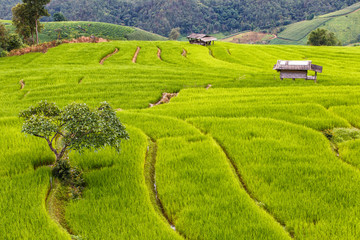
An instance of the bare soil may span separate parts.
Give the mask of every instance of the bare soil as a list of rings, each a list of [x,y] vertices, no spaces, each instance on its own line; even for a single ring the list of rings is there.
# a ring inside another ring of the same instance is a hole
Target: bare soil
[[[117,49],[116,47],[114,52],[109,54],[102,59],[101,58],[100,64],[103,65],[106,59],[117,53],[119,51],[118,47]]]
[[[162,96],[162,98],[157,102],[153,104],[150,103],[149,105],[150,109],[151,107],[159,105],[164,103],[168,103],[171,99],[172,98],[177,96],[179,94],[177,93],[163,93]]]
[[[137,57],[141,49],[140,47],[137,47],[137,49],[132,59],[132,62],[135,63],[136,63],[137,59]]]

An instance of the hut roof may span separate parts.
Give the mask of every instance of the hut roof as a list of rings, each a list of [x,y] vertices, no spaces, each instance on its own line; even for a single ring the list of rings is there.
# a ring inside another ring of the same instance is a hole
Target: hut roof
[[[321,73],[322,71],[322,66],[312,64],[312,61],[308,61],[300,60],[301,61],[293,60],[279,60],[278,59],[277,64],[274,65],[273,69],[276,70],[310,70],[315,71]]]
[[[217,40],[217,38],[204,34],[199,34],[194,33],[190,34],[188,37],[187,35],[188,40],[189,38],[194,39],[201,40],[205,42],[208,42]]]

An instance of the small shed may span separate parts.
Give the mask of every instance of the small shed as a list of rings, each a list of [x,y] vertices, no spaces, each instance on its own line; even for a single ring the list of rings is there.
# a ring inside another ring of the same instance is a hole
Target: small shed
[[[217,38],[204,34],[199,34],[193,33],[188,36],[187,37],[189,41],[190,44],[196,44],[205,46],[212,45],[215,43],[213,42],[217,40]]]
[[[294,80],[300,78],[300,79],[311,80],[317,81],[317,73],[321,73],[323,67],[321,66],[312,64],[312,61],[308,60],[304,61],[304,60],[299,61],[295,60],[279,60],[278,59],[277,64],[274,65],[273,69],[278,71],[279,73],[280,71],[280,79],[282,80],[285,78],[291,78]],[[308,75],[308,71],[314,71],[316,75],[312,76]]]

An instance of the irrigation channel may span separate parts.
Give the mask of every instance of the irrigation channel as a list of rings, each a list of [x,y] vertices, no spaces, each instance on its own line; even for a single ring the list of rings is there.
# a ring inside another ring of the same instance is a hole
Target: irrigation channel
[[[98,62],[102,65],[104,64],[105,60],[117,53],[119,50],[118,48],[115,48],[114,52],[113,52],[109,54],[100,60],[102,61]]]
[[[240,187],[241,187],[245,190],[248,195],[255,203],[258,206],[262,209],[278,223],[283,227],[284,231],[286,231],[291,238],[294,238],[294,233],[288,231],[286,225],[279,219],[275,216],[267,209],[266,208],[263,203],[254,197],[254,196],[248,188],[241,174],[234,161],[230,156],[226,150],[218,141],[218,140],[202,131],[202,130],[198,128],[194,125],[191,125],[200,131],[203,135],[211,138],[221,150],[225,155],[230,167],[231,167],[232,171],[236,176],[239,182]]]
[[[184,236],[177,231],[175,225],[171,221],[165,211],[161,201],[158,195],[156,181],[156,172],[155,168],[157,152],[157,144],[154,140],[149,138],[149,143],[145,159],[144,174],[146,185],[148,189],[150,195],[150,199],[153,206],[155,210],[163,219],[165,221],[170,225],[170,227],[180,235],[184,237]]]

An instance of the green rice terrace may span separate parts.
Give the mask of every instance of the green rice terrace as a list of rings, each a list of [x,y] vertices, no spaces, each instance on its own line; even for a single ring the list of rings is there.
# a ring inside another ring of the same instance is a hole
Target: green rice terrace
[[[0,126],[2,135],[0,149],[0,239],[224,239],[360,239],[360,91],[360,47],[330,47],[241,45],[219,42],[209,47],[169,41],[148,42],[138,41],[116,41],[103,43],[63,44],[44,53],[34,53],[0,59]],[[64,211],[58,212],[51,167],[55,158],[43,140],[22,133],[19,112],[42,100],[54,102],[61,107],[73,102],[85,102],[93,108],[103,101],[109,102],[128,131],[130,139],[122,142],[121,153],[106,148],[97,152],[69,153],[70,160],[85,172],[86,187],[81,198],[65,202]],[[318,75],[318,82],[286,79],[281,81],[277,72],[272,69],[278,59],[291,60],[310,60],[323,67],[323,73]],[[159,99],[171,98],[170,102],[161,104]]]
[[[347,45],[352,43],[356,43],[360,42],[360,2],[359,2],[338,11],[332,12],[324,15],[318,16],[311,20],[307,20],[291,24],[286,26],[285,30],[279,33],[276,39],[271,40],[271,44],[291,44],[306,45],[310,32],[320,27],[328,30],[334,33],[336,37],[340,40],[343,45]]]
[[[157,41],[166,40],[166,38],[156,34],[148,32],[138,28],[130,27],[107,23],[98,22],[78,21],[67,21],[63,22],[42,22],[43,28],[39,35],[41,42],[47,42],[59,39],[70,39],[82,37],[82,36],[89,37],[93,35],[97,37],[106,39],[115,40],[148,40]],[[15,32],[15,28],[10,20],[0,20],[0,23],[4,23],[6,27],[11,33]]]

